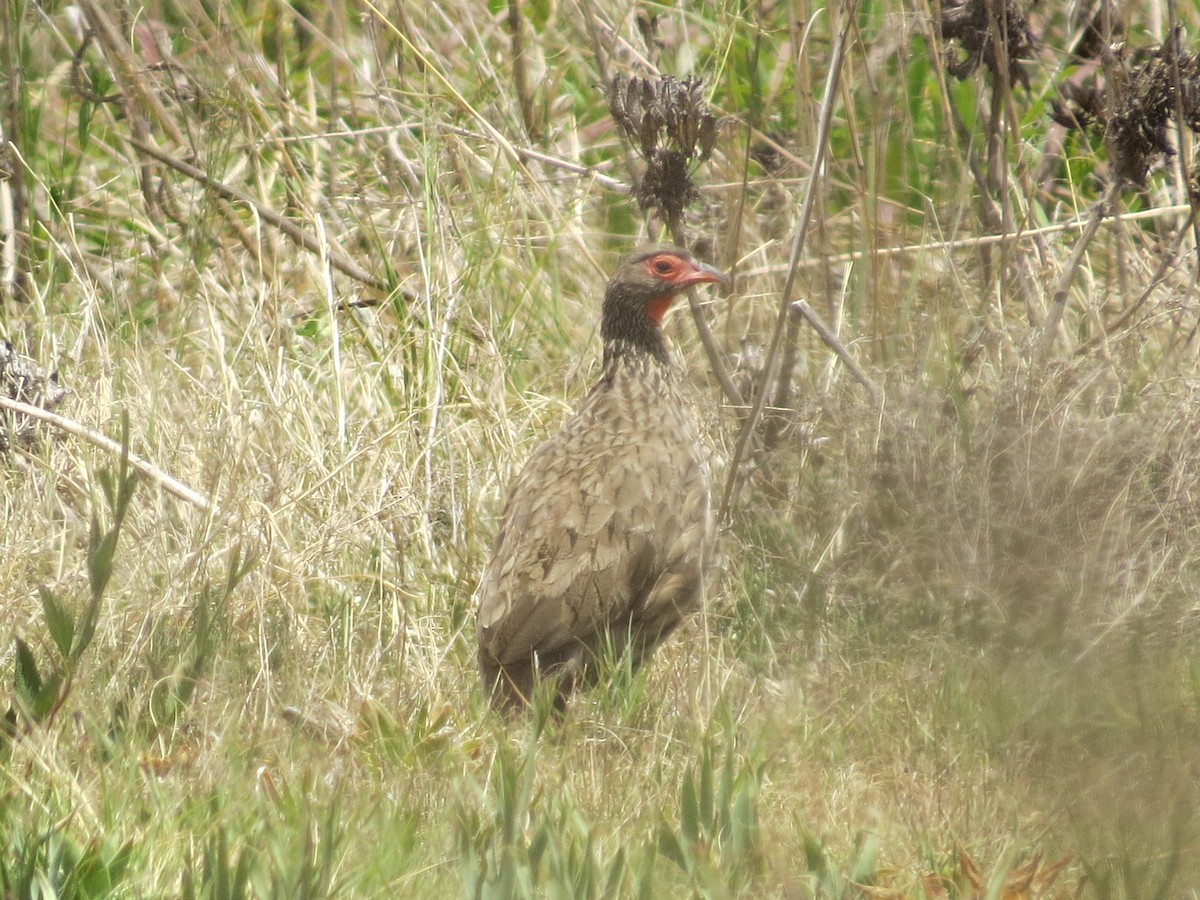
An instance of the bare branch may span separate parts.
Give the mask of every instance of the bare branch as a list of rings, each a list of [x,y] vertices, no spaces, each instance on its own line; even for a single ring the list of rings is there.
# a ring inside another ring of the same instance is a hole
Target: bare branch
[[[36,406],[0,396],[0,408],[43,421],[65,432],[80,438],[110,453],[120,455],[126,452],[118,442],[72,419]],[[132,452],[128,451],[129,464],[141,474],[168,492],[203,511],[224,519],[215,503]]]
[[[309,252],[320,255],[323,251],[317,238],[304,232],[292,222],[240,191],[210,176],[198,168],[135,138],[130,138],[129,142],[141,152],[151,157],[202,184],[224,199],[247,205],[254,210],[257,216],[282,232]],[[344,274],[368,286],[386,292],[392,290],[388,282],[368,272],[344,255],[329,249],[328,254],[330,264]]]

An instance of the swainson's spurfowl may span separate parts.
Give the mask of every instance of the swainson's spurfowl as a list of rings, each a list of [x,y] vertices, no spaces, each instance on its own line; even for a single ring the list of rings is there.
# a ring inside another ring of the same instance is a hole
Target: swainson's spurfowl
[[[561,709],[572,689],[595,681],[597,656],[610,647],[615,656],[627,651],[637,667],[702,600],[711,528],[705,449],[683,391],[683,373],[672,359],[659,326],[674,297],[690,285],[726,280],[721,273],[678,248],[659,246],[640,249],[624,259],[608,283],[602,307],[603,366],[600,378],[559,432],[536,448],[511,486],[498,534],[478,591],[477,634],[481,674],[494,706],[505,708],[526,705],[540,679],[555,679],[556,705]]]

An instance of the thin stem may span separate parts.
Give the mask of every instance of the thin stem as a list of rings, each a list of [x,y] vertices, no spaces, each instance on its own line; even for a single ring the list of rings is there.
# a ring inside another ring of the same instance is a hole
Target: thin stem
[[[536,141],[540,139],[540,131],[535,120],[535,112],[527,72],[527,56],[523,32],[523,19],[520,0],[508,0],[507,24],[510,32],[514,86],[526,132],[530,139]]]
[[[1069,260],[1055,285],[1051,302],[1036,351],[1037,362],[1044,363],[1054,343],[1065,308],[1071,283],[1081,263],[1085,253],[1106,215],[1111,204],[1115,202],[1119,187],[1118,183],[1114,181],[1110,186],[1104,197],[1094,208],[1092,217],[1076,244]]]
[[[842,361],[854,377],[870,395],[873,402],[877,405],[883,402],[884,395],[882,390],[857,363],[841,341],[810,306],[805,300],[798,300],[791,304],[790,310],[808,322],[822,340]]]
[[[721,354],[698,299],[695,287],[688,287],[686,293],[689,306],[702,345],[708,358],[710,366],[729,401],[736,407],[745,406],[744,402],[723,361]],[[686,248],[686,236],[681,222],[676,217],[669,224],[673,239],[678,246]]]
[[[1172,49],[1170,54],[1171,70],[1174,99],[1173,119],[1175,127],[1177,152],[1176,157],[1183,192],[1193,210],[1192,227],[1196,251],[1200,261],[1200,224],[1195,215],[1198,205],[1195,193],[1191,188],[1190,145],[1190,137],[1184,107],[1184,93],[1179,63],[1179,55],[1183,52],[1182,27],[1179,23],[1176,0],[1167,0],[1168,24],[1168,41]]]
[[[764,366],[762,382],[737,440],[719,510],[721,520],[728,517],[751,441],[763,411],[783,349],[783,340],[791,310],[791,296],[812,215],[828,149],[829,137],[842,67],[858,4],[857,0],[851,0],[843,11],[844,21],[830,61],[819,117],[814,157],[792,245],[788,271],[780,298],[779,310]]]
[[[129,142],[141,152],[165,164],[210,189],[224,199],[245,205],[253,209],[258,217],[279,230],[308,251],[318,255],[322,253],[321,242],[315,237],[303,231],[292,222],[259,203],[244,193],[212,177],[196,167],[135,138],[128,138]],[[329,249],[329,263],[344,274],[371,287],[387,292],[391,289],[388,283],[363,269],[347,257]]]
[[[205,512],[223,518],[215,504],[210,500],[126,448],[116,441],[69,418],[42,408],[5,397],[0,394],[0,408],[43,421],[65,432],[80,438],[115,455],[127,455],[129,465],[145,477],[175,496]]]

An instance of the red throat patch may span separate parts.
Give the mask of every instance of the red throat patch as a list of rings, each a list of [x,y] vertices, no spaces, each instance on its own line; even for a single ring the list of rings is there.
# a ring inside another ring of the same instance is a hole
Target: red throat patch
[[[674,299],[673,294],[661,297],[654,298],[647,302],[647,315],[656,326],[661,326],[661,322]]]

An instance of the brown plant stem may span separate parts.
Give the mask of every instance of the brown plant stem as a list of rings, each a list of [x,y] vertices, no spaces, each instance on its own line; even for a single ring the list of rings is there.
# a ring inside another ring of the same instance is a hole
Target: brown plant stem
[[[1179,57],[1182,50],[1182,27],[1179,22],[1176,0],[1167,0],[1169,40],[1175,44],[1170,56],[1174,104],[1172,111],[1176,134],[1176,158],[1183,190],[1192,209],[1191,224],[1198,262],[1200,259],[1200,224],[1197,220],[1196,213],[1200,202],[1195,191],[1191,190],[1192,176],[1189,160],[1191,156],[1190,137],[1184,106],[1184,92],[1179,64]]]
[[[1136,300],[1132,303],[1109,325],[1101,332],[1081,343],[1073,352],[1075,356],[1081,356],[1091,351],[1095,346],[1112,338],[1128,323],[1149,298],[1156,288],[1165,280],[1168,270],[1177,263],[1179,250],[1185,236],[1194,229],[1197,218],[1197,211],[1193,208],[1189,213],[1187,221],[1178,229],[1170,251],[1162,254],[1158,267]]]
[[[814,156],[798,222],[795,230],[787,274],[780,298],[780,304],[775,326],[764,364],[762,383],[757,392],[749,414],[744,421],[736,443],[719,509],[719,519],[727,519],[736,492],[742,477],[742,468],[747,457],[752,437],[758,425],[780,361],[788,318],[791,314],[791,296],[814,207],[827,153],[834,108],[838,96],[841,71],[851,31],[854,27],[858,4],[857,0],[851,0],[842,11],[843,23],[830,60],[819,117]]]
[[[721,354],[698,299],[696,287],[688,287],[686,294],[691,314],[711,368],[728,400],[736,407],[744,407],[744,401],[729,372],[723,361]],[[681,221],[677,218],[669,222],[670,231],[677,246],[686,247],[686,236]]]
[[[507,23],[511,39],[512,61],[514,85],[526,132],[531,140],[538,141],[541,135],[535,116],[535,112],[527,72],[527,56],[523,32],[523,18],[520,0],[508,0],[508,8]]]
[[[879,386],[856,362],[846,346],[824,322],[805,300],[798,300],[791,304],[791,309],[799,318],[803,318],[813,328],[824,343],[840,358],[852,375],[868,393],[875,404],[882,404],[884,397],[883,391]]]

